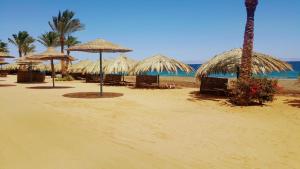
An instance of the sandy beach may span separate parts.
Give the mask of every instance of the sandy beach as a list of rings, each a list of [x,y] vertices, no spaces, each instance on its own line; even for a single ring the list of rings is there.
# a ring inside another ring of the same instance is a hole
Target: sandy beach
[[[118,97],[97,99],[87,98],[72,98],[63,96],[76,96],[76,92],[98,92],[99,84],[88,84],[77,81],[71,82],[57,82],[57,86],[64,86],[69,88],[46,89],[40,86],[50,86],[52,83],[34,84],[15,84],[16,76],[10,76],[0,79],[0,108],[0,169],[14,169],[18,168],[27,169],[39,168],[48,169],[58,168],[77,169],[176,169],[194,169],[199,168],[206,169],[251,169],[255,168],[268,169],[296,169],[300,167],[300,98],[296,96],[277,96],[274,102],[265,106],[237,107],[228,104],[225,99],[202,97],[196,97],[192,94],[197,88],[185,88],[169,90],[157,90],[133,89],[126,87],[105,87],[104,91],[118,93]],[[15,86],[6,86],[3,84],[10,84]]]

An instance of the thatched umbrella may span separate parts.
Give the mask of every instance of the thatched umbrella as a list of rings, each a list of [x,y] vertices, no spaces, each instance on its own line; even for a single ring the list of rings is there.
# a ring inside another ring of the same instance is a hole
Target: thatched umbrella
[[[10,63],[4,61],[0,61],[0,66],[1,66],[0,70],[2,70],[2,66]]]
[[[3,68],[4,70],[13,71],[17,70],[19,66],[17,63],[12,63],[5,65]]]
[[[90,60],[82,60],[77,63],[72,65],[71,64],[70,71],[72,73],[83,73],[84,69],[90,64],[93,62]]]
[[[88,42],[84,44],[82,44],[76,45],[66,50],[71,51],[81,51],[85,52],[98,53],[100,54],[99,58],[100,76],[100,94],[102,97],[103,89],[103,77],[102,58],[102,53],[105,52],[109,53],[120,52],[129,52],[133,50],[126,48],[125,48],[107,41],[102,39],[96,39],[96,40]]]
[[[31,57],[29,57],[29,59],[40,60],[50,60],[51,62],[52,79],[53,88],[54,86],[55,88],[55,79],[54,81],[55,76],[54,61],[55,60],[66,60],[68,59],[68,55],[63,53],[61,53],[57,51],[56,51],[54,47],[49,47],[46,51],[39,54],[37,54]]]
[[[105,69],[106,72],[109,73],[113,74],[117,74],[121,73],[123,77],[123,82],[124,80],[124,75],[130,71],[135,65],[137,62],[132,59],[131,59],[124,55],[120,55],[120,56],[108,63],[107,67]]]
[[[88,64],[87,64],[83,70],[83,73],[86,74],[99,74],[100,70],[99,60],[97,61],[92,61]],[[107,67],[107,65],[112,61],[104,59],[103,58],[102,65],[102,70],[103,68],[102,72],[105,73],[107,72],[105,71]]]
[[[206,76],[210,74],[216,74],[220,73],[224,74],[229,73],[237,73],[237,76],[239,76],[239,69],[241,62],[242,53],[242,49],[238,48],[239,49],[234,49],[223,53],[212,58],[211,60],[204,64],[197,70],[196,75],[198,77]],[[291,65],[272,56],[256,52],[253,53],[252,62],[252,72],[253,74],[257,74],[261,73],[263,74],[272,72],[276,71],[277,72],[293,70]]]
[[[14,56],[11,56],[9,53],[5,52],[0,52],[0,58],[14,58]]]
[[[193,68],[186,64],[182,62],[176,60],[172,58],[164,56],[159,54],[145,59],[137,63],[131,71],[134,74],[138,74],[146,72],[157,72],[157,77],[159,80],[159,73],[162,72],[168,72],[177,73],[179,69],[180,70],[184,72],[189,73],[193,71]]]
[[[28,54],[24,56],[21,56],[23,57],[17,59],[16,62],[18,65],[28,65],[29,69],[32,65],[36,65],[41,63],[41,62],[40,60],[28,59],[34,55],[35,54]]]

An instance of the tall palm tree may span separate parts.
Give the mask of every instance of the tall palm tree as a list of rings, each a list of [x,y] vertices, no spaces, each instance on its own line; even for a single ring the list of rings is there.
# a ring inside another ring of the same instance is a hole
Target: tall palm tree
[[[69,48],[72,46],[76,45],[80,43],[82,43],[76,39],[78,39],[79,38],[72,36],[68,36],[65,42],[66,47]],[[70,61],[68,60],[67,59],[65,66],[66,74],[68,74],[68,69]],[[67,55],[69,56],[70,55],[70,51],[67,51]]]
[[[13,34],[12,37],[14,38],[8,38],[8,41],[14,45],[18,48],[19,57],[22,57],[22,54],[27,53],[29,48],[31,49],[35,47],[33,47],[34,40],[35,42],[34,38],[33,38],[29,35],[27,31],[22,31],[18,32],[18,34]]]
[[[1,40],[0,41],[0,52],[9,52],[7,45],[7,43],[6,43]]]
[[[52,22],[48,22],[52,30],[58,33],[60,38],[60,42],[61,50],[62,54],[64,52],[65,40],[65,36],[77,31],[82,30],[84,29],[84,25],[81,23],[79,19],[75,18],[74,19],[75,14],[73,11],[65,10],[62,14],[59,10],[59,12],[58,16],[53,16],[52,18]]]
[[[256,8],[258,4],[258,0],[245,0],[245,4],[247,11],[247,21],[245,29],[244,37],[243,52],[241,62],[241,72],[240,77],[245,80],[249,80],[251,78],[252,66],[252,61],[251,63],[253,49],[254,33],[254,19]]]
[[[65,43],[66,47],[69,48],[72,46],[76,45],[81,43],[82,42],[78,41],[78,38],[73,36],[68,36]],[[70,51],[67,51],[67,54],[70,55]]]
[[[38,41],[39,42],[46,47],[55,47],[59,45],[59,34],[57,32],[49,31],[51,32],[47,32],[38,37],[39,38]]]
[[[29,53],[31,53],[35,52],[35,50],[36,46],[33,44],[35,41],[36,40],[31,37],[28,37],[22,48],[22,50],[25,56],[26,55]]]
[[[59,11],[58,15],[52,17],[52,23],[50,20],[48,23],[52,30],[58,33],[60,38],[60,40],[59,38],[61,48],[61,52],[64,53],[65,40],[65,36],[77,31],[82,30],[84,29],[84,25],[81,23],[79,19],[75,18],[74,19],[75,13],[72,11],[66,10],[61,13],[60,11]],[[62,73],[64,76],[65,72],[64,67],[65,64],[63,60],[61,61],[62,69]]]

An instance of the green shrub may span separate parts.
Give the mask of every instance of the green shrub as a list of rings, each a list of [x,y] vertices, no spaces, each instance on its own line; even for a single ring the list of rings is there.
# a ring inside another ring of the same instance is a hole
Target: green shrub
[[[74,79],[72,76],[68,75],[67,76],[56,78],[56,81],[73,81]]]
[[[279,89],[277,80],[270,80],[265,78],[263,79],[254,79],[254,78],[247,81],[240,79],[237,80],[232,82],[232,87],[233,87],[230,93],[230,100],[233,104],[240,105],[249,105],[257,103],[262,104],[266,102],[272,102],[275,94]]]

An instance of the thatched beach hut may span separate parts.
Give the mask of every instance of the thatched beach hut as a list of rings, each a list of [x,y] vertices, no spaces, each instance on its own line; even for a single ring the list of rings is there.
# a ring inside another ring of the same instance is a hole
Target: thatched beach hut
[[[163,72],[176,73],[180,70],[184,72],[189,73],[193,71],[192,67],[182,62],[176,60],[172,58],[159,54],[145,59],[139,62],[135,65],[131,71],[132,74],[138,75],[143,74],[147,72],[156,72],[157,74],[157,78],[156,82],[159,87],[159,73]],[[145,79],[151,79],[152,83],[154,82],[154,78],[150,78],[150,76],[146,76],[142,77],[142,76],[137,76],[136,84],[139,85],[139,78],[141,77],[141,83],[148,83],[147,80],[143,81],[143,77]]]
[[[234,49],[215,56],[210,60],[204,64],[198,69],[196,73],[196,77],[200,77],[207,76],[211,74],[218,74],[235,73],[239,74],[239,69],[241,62],[242,53],[242,49],[238,48],[239,49]],[[256,52],[253,53],[252,66],[252,73],[255,74],[263,74],[273,72],[277,72],[293,70],[291,65],[274,57],[269,55]]]

